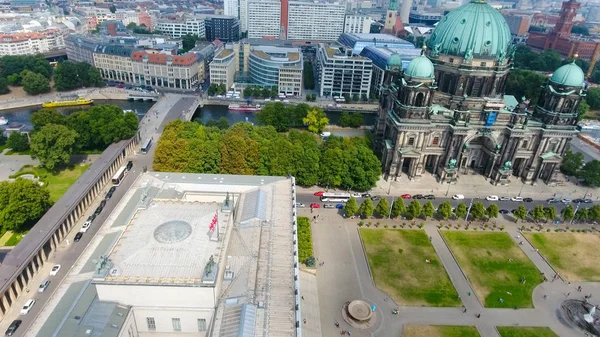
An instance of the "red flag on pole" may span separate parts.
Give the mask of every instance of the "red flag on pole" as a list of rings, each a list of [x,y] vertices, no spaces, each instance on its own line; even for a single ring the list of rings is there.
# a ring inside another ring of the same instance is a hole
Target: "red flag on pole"
[[[215,214],[209,226],[209,231],[211,234],[215,231],[218,220],[218,212],[215,212]]]

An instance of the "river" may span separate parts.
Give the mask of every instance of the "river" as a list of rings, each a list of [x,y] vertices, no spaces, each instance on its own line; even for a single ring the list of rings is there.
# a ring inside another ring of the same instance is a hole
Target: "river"
[[[227,106],[207,105],[197,110],[192,118],[205,123],[209,120],[224,117],[229,121],[230,125],[239,122],[256,122],[255,115],[251,113],[237,112],[228,110]],[[94,105],[105,104],[109,104],[135,111],[140,119],[142,118],[155,102],[128,101],[118,100],[95,100]],[[0,111],[0,115],[7,119],[9,123],[17,122],[31,127],[30,118],[32,113],[42,108],[40,107],[28,107],[9,110]],[[58,108],[57,110],[65,114],[90,108],[92,106],[78,106],[74,107]],[[340,111],[326,111],[327,115],[330,120],[330,124],[337,124],[341,115]],[[364,114],[365,125],[374,125],[377,114],[369,113]]]

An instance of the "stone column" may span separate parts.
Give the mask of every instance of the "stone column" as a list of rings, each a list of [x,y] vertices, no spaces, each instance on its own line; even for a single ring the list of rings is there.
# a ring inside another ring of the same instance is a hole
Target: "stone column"
[[[402,172],[402,169],[404,165],[404,161],[405,159],[403,156],[400,160],[399,165],[397,165],[395,175],[396,177],[401,176]]]

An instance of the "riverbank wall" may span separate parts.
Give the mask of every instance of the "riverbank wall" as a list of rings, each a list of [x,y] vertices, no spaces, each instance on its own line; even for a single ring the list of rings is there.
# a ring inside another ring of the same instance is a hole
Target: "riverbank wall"
[[[100,88],[98,89],[82,89],[66,92],[56,92],[12,99],[3,99],[0,105],[0,111],[40,106],[45,102],[59,100],[72,99],[76,97],[81,97],[94,100],[129,100],[129,93],[127,90],[115,88]]]
[[[303,103],[312,106],[316,106],[324,110],[331,111],[337,111],[344,112],[342,111],[368,113],[377,113],[379,109],[379,104],[363,104],[359,103],[351,104],[332,104],[331,101],[325,101],[309,102],[298,99],[291,98],[289,104],[298,104]],[[246,99],[228,99],[222,98],[222,99],[211,97],[207,97],[203,99],[203,105],[212,105],[227,106],[231,104],[246,104]],[[269,103],[262,100],[257,100],[251,104],[259,104],[263,105]]]

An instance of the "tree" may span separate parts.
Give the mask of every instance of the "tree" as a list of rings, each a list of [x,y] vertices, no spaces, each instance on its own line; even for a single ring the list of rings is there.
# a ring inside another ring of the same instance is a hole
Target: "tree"
[[[308,130],[314,133],[321,133],[325,127],[329,124],[329,120],[323,110],[315,107],[308,111],[308,114],[303,119],[303,123],[308,125]]]
[[[281,102],[269,102],[259,111],[255,115],[258,122],[262,125],[269,125],[274,127],[279,132],[284,132],[288,131],[291,124],[291,119],[292,117],[289,112],[288,106]]]
[[[344,206],[344,210],[347,216],[351,216],[357,213],[358,211],[358,206],[355,198],[353,197],[352,196]]]
[[[486,215],[486,211],[485,207],[482,202],[476,202],[472,205],[470,213],[475,219],[481,219]]]
[[[590,220],[595,221],[600,221],[600,205],[594,205],[589,209],[588,213]]]
[[[467,214],[467,208],[465,203],[463,202],[462,202],[456,207],[455,212],[455,213],[458,218],[465,218]]]
[[[425,218],[434,216],[435,210],[435,209],[431,201],[427,201],[423,207],[422,212],[422,213],[425,217]]]
[[[188,34],[182,37],[182,49],[184,53],[187,52],[195,47],[197,41],[201,40],[200,36]]]
[[[374,211],[374,207],[371,199],[370,198],[366,198],[361,204],[358,210],[358,212],[362,218],[364,218],[372,216]]]
[[[586,94],[586,100],[590,107],[595,110],[596,109],[600,109],[600,88],[588,88],[588,90]],[[10,78],[9,81],[10,83]]]
[[[349,113],[347,112],[342,112],[338,124],[343,127],[350,127],[357,128],[364,124],[364,118],[362,113],[358,112]]]
[[[396,218],[402,215],[406,212],[406,207],[404,201],[405,200],[400,197],[399,197],[393,202],[392,207],[391,216],[392,218]]]
[[[36,95],[42,93],[50,91],[49,81],[43,75],[26,70],[25,69],[21,75],[21,83],[23,86],[24,91],[32,95]]]
[[[452,215],[452,206],[450,202],[449,201],[445,201],[438,206],[437,212],[438,216],[445,220],[446,219],[450,218]]]
[[[390,216],[390,206],[388,200],[385,198],[381,198],[381,199],[378,203],[375,209],[375,212],[382,218],[386,218],[386,217]]]
[[[530,105],[535,105],[539,99],[540,91],[539,89],[546,79],[546,76],[540,74],[534,71],[523,69],[515,69],[510,72],[506,86],[506,93],[514,96],[518,98],[525,97],[530,100]]]
[[[44,108],[35,112],[31,115],[30,120],[35,130],[40,130],[44,126],[49,124],[66,125],[67,123],[67,117],[53,109],[48,109]]]
[[[406,215],[410,218],[416,218],[420,216],[422,212],[422,207],[418,200],[412,200],[407,209]]]
[[[571,30],[571,33],[574,34],[578,34],[586,36],[588,36],[590,35],[589,30],[586,26],[576,25],[574,25]]]
[[[498,218],[499,214],[499,209],[497,205],[496,204],[492,204],[486,208],[486,214],[490,219],[494,218]]]
[[[314,88],[314,75],[312,62],[308,61],[304,61],[304,67],[303,78],[304,88],[308,90],[313,90]]]
[[[0,182],[0,221],[5,229],[18,232],[22,232],[30,228],[51,206],[50,195],[47,189],[36,182],[28,179],[17,178],[16,180],[11,182],[7,181]]]
[[[23,152],[28,150],[29,148],[29,143],[27,135],[19,132],[11,132],[8,138],[6,143],[7,147],[11,149],[15,152]]]
[[[590,186],[600,186],[600,161],[596,160],[593,160],[586,163],[579,171],[577,175],[579,179],[581,179],[585,185]]]
[[[0,77],[7,78],[7,79],[11,85],[19,85],[21,78],[21,73],[25,70],[40,74],[49,79],[51,78],[53,70],[52,66],[49,63],[42,55],[21,55],[17,56],[4,56],[0,58]]]
[[[589,220],[590,214],[589,209],[585,208],[579,208],[577,212],[577,213],[574,214],[574,217],[578,220],[584,222]]]
[[[38,131],[31,136],[31,149],[32,155],[38,159],[42,165],[50,170],[54,170],[58,167],[68,164],[74,149],[76,140],[78,136],[76,132],[63,125],[49,124],[44,126]]]
[[[101,77],[99,70],[87,63],[83,62],[77,62],[65,61],[59,63],[55,70],[54,77],[54,89],[61,91],[71,90],[83,87],[99,87],[104,86],[104,82]]]
[[[133,29],[137,27],[136,23],[134,22],[130,22],[126,27],[129,29]]]
[[[358,94],[354,94],[352,97],[352,101],[354,102],[358,102],[359,100],[359,96]]]
[[[5,78],[0,78],[0,94],[5,94],[11,91],[9,89],[8,86],[8,80]]]
[[[541,220],[545,218],[546,214],[542,205],[539,205],[535,207],[534,208],[531,212],[531,216],[534,220],[538,221]]]
[[[544,209],[544,215],[545,219],[552,221],[557,218],[557,214],[556,209],[554,206],[549,206]]]
[[[212,119],[208,121],[207,121],[205,125],[208,127],[215,127],[221,130],[225,130],[225,129],[229,128],[229,122],[227,118],[225,117],[221,117],[217,120]]]
[[[518,220],[525,220],[527,216],[527,209],[522,205],[521,205],[517,207],[513,214]]]
[[[116,14],[117,9],[115,5],[111,5],[109,8],[110,12],[114,14],[115,12]]]
[[[588,104],[586,99],[582,99],[579,104],[578,109],[578,114],[580,119],[584,117],[590,110],[590,105]]]
[[[350,94],[346,93],[344,95],[343,93],[344,100],[345,98],[345,103],[349,103],[351,102],[351,98]]]
[[[572,176],[576,176],[578,172],[582,167],[584,163],[584,158],[582,153],[577,152],[575,153],[570,150],[567,150],[563,158],[560,168],[561,172],[567,175]]]
[[[563,208],[562,212],[561,210],[561,214],[562,218],[566,221],[569,221],[573,219],[574,217],[574,209],[572,205],[568,205],[567,207]]]

